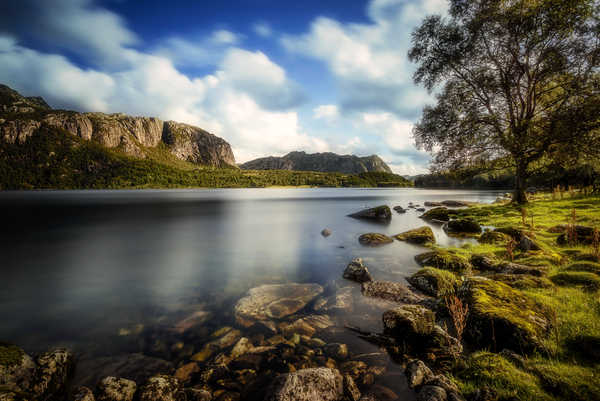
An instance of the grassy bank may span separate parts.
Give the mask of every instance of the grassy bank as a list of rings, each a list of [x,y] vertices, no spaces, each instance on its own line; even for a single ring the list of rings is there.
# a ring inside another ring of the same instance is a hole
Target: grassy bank
[[[0,140],[0,189],[116,189],[139,188],[244,188],[277,187],[405,187],[413,185],[399,175],[384,173],[364,173],[352,175],[337,173],[268,170],[260,171],[246,171],[233,168],[217,168],[203,167],[177,159],[161,146],[144,149],[145,158],[141,159],[128,156],[116,149],[108,149],[98,144],[83,140],[58,129],[44,126],[23,144],[10,144]]]
[[[544,277],[518,277],[519,283],[512,283],[516,296],[527,298],[551,311],[551,326],[541,339],[542,347],[533,353],[523,353],[519,355],[504,352],[494,343],[486,349],[474,347],[473,351],[455,366],[452,373],[461,390],[469,397],[489,390],[490,400],[600,400],[600,267],[597,250],[593,244],[576,244],[576,239],[570,244],[559,246],[557,240],[563,229],[557,225],[582,225],[600,228],[600,197],[576,197],[554,201],[547,196],[531,202],[523,208],[512,204],[476,206],[458,212],[458,217],[472,219],[485,226],[508,227],[519,230],[535,241],[541,249],[535,251],[521,252],[500,241],[495,244],[468,244],[450,251],[469,258],[474,254],[482,254],[499,261],[512,261],[523,265],[544,267],[545,271]],[[493,298],[490,307],[495,307]],[[494,281],[494,275],[487,275]]]

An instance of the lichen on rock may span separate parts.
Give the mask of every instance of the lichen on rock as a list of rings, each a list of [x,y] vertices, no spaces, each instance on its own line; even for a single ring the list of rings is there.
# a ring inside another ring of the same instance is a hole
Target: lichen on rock
[[[436,240],[433,232],[431,228],[427,226],[417,228],[398,234],[394,236],[397,240],[420,245],[429,244],[435,244]]]

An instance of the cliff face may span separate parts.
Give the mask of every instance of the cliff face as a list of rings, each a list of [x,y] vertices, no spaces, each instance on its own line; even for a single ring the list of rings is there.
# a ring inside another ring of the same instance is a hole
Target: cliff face
[[[332,153],[322,153],[308,154],[304,152],[292,152],[282,157],[268,157],[256,159],[240,165],[240,168],[248,170],[272,170],[274,169],[281,170],[314,171],[327,172],[338,172],[350,174],[356,174],[364,172],[383,172],[392,173],[392,171],[382,159],[375,155],[364,157],[359,157],[352,155],[339,155]]]
[[[176,158],[197,164],[218,167],[235,166],[235,159],[230,146],[226,141],[199,128],[171,121],[164,122],[159,119],[151,117],[134,117],[123,114],[81,113],[51,109],[41,97],[25,98],[15,91],[4,85],[0,85],[0,139],[12,143],[25,143],[29,137],[43,125],[59,128],[83,139],[93,141],[109,148],[117,148],[129,155],[141,158],[146,157],[145,149],[154,148],[163,143]]]

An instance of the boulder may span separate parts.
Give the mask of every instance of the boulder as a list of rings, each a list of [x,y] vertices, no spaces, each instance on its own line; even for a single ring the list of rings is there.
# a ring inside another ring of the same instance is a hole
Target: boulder
[[[95,401],[96,399],[93,393],[89,388],[83,386],[75,389],[72,397],[73,401]]]
[[[421,302],[424,298],[411,291],[406,285],[397,282],[381,281],[371,281],[362,283],[361,289],[363,296],[378,298],[389,301],[405,303],[412,303],[412,304]]]
[[[343,275],[344,278],[355,281],[359,283],[370,281],[372,281],[372,277],[367,267],[363,263],[362,258],[355,258],[349,263],[344,272]]]
[[[331,235],[332,234],[331,230],[330,230],[326,228],[321,231],[321,235],[324,237],[327,237]]]
[[[462,201],[452,200],[446,200],[441,202],[442,206],[453,207],[465,207],[470,206],[475,204],[475,202]]]
[[[181,366],[176,370],[174,375],[180,382],[184,383],[190,381],[193,374],[200,372],[200,368],[197,362],[191,362],[185,364]]]
[[[487,230],[478,238],[478,242],[485,244],[505,244],[509,241],[511,237],[506,234],[499,232]]]
[[[4,388],[11,391],[20,392],[29,391],[33,384],[35,377],[36,365],[32,358],[28,355],[20,348],[14,345],[4,343],[0,343],[0,388]]]
[[[405,371],[409,388],[413,389],[418,387],[430,380],[434,376],[432,371],[427,367],[425,363],[417,359],[413,359],[407,363]]]
[[[406,338],[426,336],[432,332],[435,325],[435,313],[425,307],[418,305],[403,305],[394,309],[386,311],[383,315],[383,324],[385,333],[392,336],[402,338]]]
[[[413,229],[394,236],[397,240],[401,241],[405,241],[409,243],[417,244],[421,245],[430,243],[431,244],[435,244],[436,240],[433,232],[430,227],[424,226],[419,228]]]
[[[139,398],[140,401],[179,401],[181,398],[180,394],[182,393],[178,380],[172,376],[162,375],[156,375],[158,376],[151,377],[144,386],[140,389]]]
[[[236,320],[239,324],[245,327],[249,327],[258,321],[264,321],[274,319],[279,319],[292,314],[302,309],[310,302],[323,292],[323,287],[317,284],[306,284],[290,283],[288,284],[278,284],[264,285],[250,289],[246,296],[239,300],[236,304],[234,309]]]
[[[106,377],[100,381],[97,387],[98,401],[132,401],[137,387],[134,381],[126,379],[113,377]]]
[[[344,394],[348,401],[359,401],[361,397],[360,391],[355,383],[353,379],[350,375],[344,375],[343,380],[344,390]]]
[[[540,277],[546,274],[546,268],[539,266],[531,266],[523,265],[511,262],[498,262],[491,258],[484,255],[475,254],[471,256],[471,263],[473,267],[481,271],[492,271],[496,273],[513,275],[518,274],[525,274]]]
[[[266,401],[336,401],[341,400],[344,395],[343,377],[338,370],[329,368],[309,368],[281,375],[273,382],[267,392]]]
[[[36,380],[33,386],[33,392],[41,398],[46,399],[59,396],[65,394],[66,390],[66,386],[69,379],[74,368],[74,358],[71,352],[65,349],[60,348],[49,352],[43,353],[35,359],[38,367],[36,373]]]
[[[449,398],[446,392],[442,387],[433,385],[426,385],[421,388],[417,394],[416,401],[445,401]]]
[[[386,205],[382,205],[377,207],[364,210],[348,215],[350,217],[362,219],[367,219],[372,220],[383,221],[388,222],[392,217],[390,208]]]
[[[438,202],[426,201],[425,203],[424,201],[424,206],[429,207],[440,207],[444,205],[440,202]]]
[[[478,347],[485,348],[509,349],[518,352],[529,352],[543,349],[543,340],[548,334],[551,324],[552,312],[548,307],[537,302],[522,292],[503,283],[481,277],[471,277],[465,282],[460,291],[469,306],[469,314],[466,332],[469,339]]]
[[[431,209],[420,216],[422,219],[430,221],[434,220],[441,221],[449,221],[450,217],[451,211],[445,207],[437,207],[433,209]]]
[[[358,240],[360,244],[367,246],[379,246],[389,244],[393,242],[393,239],[383,234],[377,233],[367,233],[361,235]]]
[[[481,226],[476,222],[472,220],[466,219],[457,219],[448,221],[443,227],[445,232],[450,235],[475,234],[481,234],[482,230]]]
[[[541,247],[523,231],[512,227],[501,227],[494,230],[496,232],[505,234],[513,238],[517,243],[517,248],[524,252],[541,250]]]
[[[396,206],[392,208],[398,213],[402,214],[406,213],[407,210],[403,208],[401,207],[403,206]]]
[[[413,286],[426,294],[437,298],[446,296],[455,293],[462,281],[452,272],[435,268],[428,267],[418,271],[406,279]]]
[[[464,257],[455,254],[445,250],[438,249],[438,250],[423,253],[415,256],[415,259],[418,264],[422,266],[429,266],[458,273],[465,273],[471,270],[471,263]]]
[[[323,348],[325,355],[337,360],[345,360],[348,356],[348,348],[346,344],[336,343],[329,343],[331,344],[326,344]]]

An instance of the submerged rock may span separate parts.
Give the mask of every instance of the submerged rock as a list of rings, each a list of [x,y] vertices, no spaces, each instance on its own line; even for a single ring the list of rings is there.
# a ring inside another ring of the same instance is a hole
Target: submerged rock
[[[390,208],[386,205],[382,205],[377,207],[364,210],[348,215],[350,217],[362,219],[368,219],[382,221],[389,221],[392,217]]]
[[[452,294],[457,290],[461,283],[461,280],[452,272],[435,268],[428,267],[418,271],[406,279],[413,286],[428,295],[436,297],[442,297]]]
[[[405,285],[397,282],[381,281],[372,281],[363,283],[362,284],[361,291],[364,296],[379,298],[389,301],[405,303],[419,303],[424,299],[412,291]]]
[[[391,243],[393,242],[393,239],[383,234],[377,233],[367,233],[362,235],[358,238],[360,244],[368,246],[379,246]]]
[[[336,401],[341,400],[344,395],[343,378],[338,370],[329,368],[311,368],[309,369],[304,369],[294,372],[281,375],[272,383],[265,398],[265,401]]]
[[[134,381],[121,378],[111,377],[106,377],[100,381],[97,388],[98,390],[98,401],[132,401],[137,387]]]
[[[430,227],[424,226],[419,228],[413,229],[393,236],[398,240],[421,245],[429,243],[434,244],[436,241],[434,234]]]
[[[150,378],[146,384],[140,389],[139,400],[142,401],[179,401],[181,397],[179,396],[181,389],[178,380],[173,377],[165,375],[159,375]]]
[[[238,301],[234,308],[236,320],[239,324],[245,327],[249,327],[258,321],[263,321],[273,319],[279,319],[292,314],[303,308],[310,302],[323,292],[323,287],[317,284],[306,284],[291,283],[287,284],[280,284],[264,285],[250,289],[247,295]]]
[[[359,283],[370,281],[372,281],[372,277],[367,267],[363,263],[362,258],[355,258],[349,263],[344,272],[343,275],[344,278],[355,281]]]
[[[415,256],[415,259],[418,264],[422,266],[429,266],[458,273],[464,273],[470,271],[471,267],[471,263],[466,258],[447,251],[438,249],[434,251],[423,253]]]

